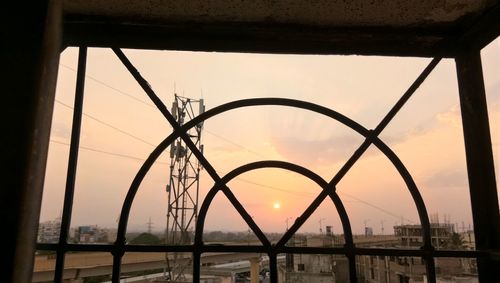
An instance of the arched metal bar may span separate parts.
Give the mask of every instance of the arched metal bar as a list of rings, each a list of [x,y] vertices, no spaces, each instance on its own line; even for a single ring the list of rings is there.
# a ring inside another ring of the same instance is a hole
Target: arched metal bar
[[[189,121],[183,126],[191,127],[209,118],[227,111],[239,108],[253,106],[286,106],[309,110],[329,117],[336,120],[349,127],[363,136],[372,143],[383,153],[387,156],[392,155],[389,159],[393,164],[401,175],[415,203],[421,224],[424,231],[423,239],[426,247],[431,246],[430,235],[430,226],[427,211],[425,205],[416,185],[408,171],[397,156],[384,142],[374,135],[374,132],[369,130],[347,117],[331,109],[315,104],[308,102],[283,98],[255,98],[253,99],[248,99],[231,102],[211,109]],[[434,59],[425,71],[426,75],[439,61],[439,59]],[[412,85],[410,89],[414,90],[417,86]],[[419,80],[424,80],[420,76]],[[387,123],[387,119],[383,120]]]
[[[367,136],[369,131],[359,124],[343,115],[335,111],[322,106],[307,102],[290,99],[280,98],[255,98],[235,101],[224,104],[208,110],[205,112],[189,121],[179,128],[184,133],[191,128],[200,123],[216,115],[235,109],[253,106],[262,106],[269,105],[294,107],[308,110],[325,115],[338,121],[351,128],[363,136]],[[146,174],[159,156],[175,139],[179,137],[180,131],[174,131],[158,145],[148,157],[136,175],[125,198],[121,211],[117,234],[117,242],[125,243],[125,234],[129,215],[132,203],[139,187]]]
[[[343,226],[344,232],[346,235],[346,242],[352,242],[352,232],[347,213],[339,197],[335,193],[329,194],[327,182],[318,175],[307,169],[298,165],[282,161],[272,161],[259,161],[243,165],[233,170],[227,174],[211,188],[200,209],[197,223],[195,231],[195,244],[202,244],[202,233],[204,229],[204,223],[208,209],[216,194],[220,189],[227,188],[226,184],[236,177],[246,172],[258,169],[267,168],[278,168],[288,170],[304,176],[315,182],[328,195],[330,195],[336,207]],[[296,231],[301,225],[299,221],[298,221],[292,225]],[[284,245],[283,238],[275,245],[277,247]],[[302,216],[303,220],[302,223],[308,218]]]
[[[353,282],[357,282],[357,275],[356,270],[355,255],[354,251],[355,249],[355,245],[353,240],[352,229],[349,222],[349,229],[347,232],[344,228],[344,235],[346,240],[345,246],[346,250],[346,257],[348,258],[349,268],[349,281],[355,283]],[[344,213],[345,214],[345,218],[349,221],[348,215],[342,202],[335,190],[331,190],[327,193],[329,193],[330,197],[334,202],[336,207],[338,207],[338,211],[341,218]]]
[[[201,245],[203,241],[202,235],[204,228],[204,220],[208,211],[210,205],[218,192],[225,189],[231,191],[226,185],[229,181],[235,177],[234,171],[242,167],[240,167],[222,177],[220,181],[216,182],[212,188],[208,192],[201,206],[199,211],[195,229],[195,234],[194,245]],[[265,247],[270,248],[271,244],[267,238],[263,233],[257,225],[257,231],[256,235]],[[247,224],[256,224],[250,216],[251,222],[247,222]],[[235,196],[231,194],[233,197]]]
[[[117,56],[143,89],[148,96],[174,129],[173,134],[180,136],[206,170],[214,180],[219,180],[220,178],[215,170],[198,149],[189,137],[185,129],[183,130],[176,120],[168,110],[161,100],[152,89],[147,81],[144,79],[133,65],[119,48],[111,48]],[[121,256],[117,261],[117,256],[114,255],[112,280],[114,283],[118,283],[119,279],[119,275],[121,260]],[[115,246],[118,247],[125,244],[125,230],[123,230],[117,238],[115,242]],[[126,224],[123,226],[120,219],[119,232],[121,227],[125,228]]]
[[[381,151],[385,153],[386,157],[391,161],[402,177],[406,184],[414,201],[420,216],[420,212],[428,217],[420,217],[421,225],[423,228],[423,239],[424,245],[422,249],[431,253],[435,250],[432,245],[431,236],[431,229],[426,207],[422,197],[410,173],[395,153],[384,143],[379,139],[374,140],[374,145],[378,147]],[[435,273],[435,263],[432,256],[426,256],[425,259],[428,278],[430,282],[436,282]]]
[[[375,140],[379,140],[378,136],[401,109],[419,87],[442,59],[438,57],[432,60],[426,67],[412,84],[405,92],[377,126],[374,130],[371,130],[369,135],[367,135],[365,140],[331,180],[330,184],[335,187],[345,175]],[[396,168],[399,166],[398,171],[404,179],[417,207],[424,233],[423,235],[424,243],[424,247],[430,247],[432,244],[430,234],[430,225],[427,225],[428,221],[428,215],[426,211],[424,203],[418,190],[411,176],[397,156],[393,153],[393,159],[389,158]],[[394,153],[387,146],[386,148],[387,152]],[[420,211],[425,212],[425,218],[420,213]],[[389,154],[381,150],[387,156]],[[423,205],[420,210],[419,204]]]
[[[226,185],[229,181],[246,172],[258,169],[269,168],[278,168],[294,172],[308,178],[317,184],[322,190],[322,192],[285,234],[276,245],[272,247],[266,238],[266,242],[262,241],[263,245],[269,248],[269,258],[276,257],[276,250],[285,244],[290,238],[303,224],[316,209],[320,203],[324,200],[326,196],[330,196],[338,212],[344,231],[344,235],[348,251],[352,252],[352,248],[354,248],[351,225],[347,213],[339,197],[334,191],[329,189],[327,182],[318,175],[308,169],[295,164],[282,161],[273,161],[269,160],[255,162],[243,165],[233,170],[227,174],[211,188],[203,202],[199,212],[198,219],[196,224],[194,245],[197,247],[202,247],[203,243],[202,239],[205,221],[208,210],[216,194],[221,190],[230,190]],[[355,282],[355,264],[350,259],[350,276]],[[194,260],[195,263],[199,263],[201,254],[196,252]],[[196,272],[193,277],[199,276]],[[355,255],[346,255],[352,257]],[[193,269],[198,272],[197,268]]]
[[[194,118],[179,128],[179,131],[175,131],[171,134],[157,146],[147,159],[137,174],[133,181],[125,199],[122,208],[118,230],[117,241],[121,240],[125,241],[125,233],[131,206],[136,193],[145,175],[158,157],[180,134],[181,130],[185,132],[199,123],[224,112],[238,108],[254,106],[286,106],[309,110],[327,116],[340,122],[349,127],[363,136],[368,138],[370,131],[351,119],[331,109],[311,103],[297,100],[281,98],[255,98],[235,101],[224,104],[211,109]],[[405,181],[416,204],[419,217],[424,229],[430,233],[430,227],[425,205],[416,186],[408,186],[409,184],[414,183],[410,174],[402,176]],[[378,137],[373,137],[373,144],[387,156],[392,153],[397,161],[402,164],[395,154],[381,141]],[[397,168],[399,167],[394,164],[394,159],[390,159]],[[415,198],[416,194],[420,197]],[[406,170],[403,165],[404,171]]]
[[[336,207],[343,226],[345,242],[347,246],[352,248],[354,245],[351,226],[349,220],[348,215],[342,202],[338,195],[329,185],[324,179],[321,180],[325,183],[319,184],[323,190],[316,198],[308,207],[300,217],[295,221],[287,232],[281,238],[276,245],[278,247],[284,246],[290,239],[298,230],[319,206],[328,195]]]
[[[335,187],[350,169],[365,152],[383,130],[401,109],[419,87],[438,64],[441,60],[441,58],[437,57],[432,60],[392,108],[384,117],[374,130],[370,131],[370,134],[332,179],[330,184]],[[433,250],[430,233],[431,234],[428,216],[424,203],[419,192],[410,175],[397,157],[396,160],[391,160],[395,167],[403,167],[397,169],[405,180],[419,212],[423,233],[423,239],[424,245],[422,248],[429,251]],[[426,257],[426,265],[429,281],[432,283],[436,282],[435,273],[435,264],[432,257]],[[421,211],[425,212],[425,217],[422,217]],[[418,204],[422,204],[421,208]]]

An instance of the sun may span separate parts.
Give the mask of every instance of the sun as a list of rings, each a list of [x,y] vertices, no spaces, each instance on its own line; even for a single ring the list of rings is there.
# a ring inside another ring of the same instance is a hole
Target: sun
[[[281,206],[279,202],[275,202],[273,205],[274,210],[275,209],[279,209]]]

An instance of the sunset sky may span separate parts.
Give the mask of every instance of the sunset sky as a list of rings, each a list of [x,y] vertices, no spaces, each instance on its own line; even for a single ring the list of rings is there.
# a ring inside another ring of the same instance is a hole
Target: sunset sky
[[[429,58],[411,58],[350,56],[282,55],[123,50],[169,109],[175,93],[197,99],[203,96],[207,109],[238,99],[264,97],[281,97],[308,101],[328,107],[345,115],[369,129],[375,127],[430,61]],[[84,110],[72,225],[95,225],[115,228],[124,197],[136,173],[153,148],[171,132],[170,126],[111,50],[89,48]],[[467,228],[472,222],[454,61],[447,59],[442,61],[380,136],[401,159],[412,175],[426,203],[429,214],[438,214],[441,222],[445,215],[450,222]],[[283,160],[307,167],[329,181],[363,141],[361,136],[338,122],[311,112],[284,107],[266,106],[230,111],[205,121],[203,139],[205,155],[221,176],[240,165],[259,160]],[[394,224],[419,222],[414,204],[402,179],[387,158],[372,146],[336,187],[347,210],[355,233],[362,233],[365,225],[372,227],[375,233],[392,233]],[[276,169],[250,171],[227,184],[264,232],[283,232],[304,210],[321,190],[312,182],[296,174]],[[41,217],[41,221],[53,219],[61,215],[68,157],[78,49],[68,48],[61,57]],[[150,217],[156,230],[164,229],[166,222],[167,185],[170,160],[166,152],[147,175],[134,202],[128,230],[145,230]],[[500,42],[498,38],[482,51],[483,64],[498,185],[500,153]],[[249,229],[222,194],[218,195],[208,213],[205,230],[245,231]],[[318,232],[321,226],[332,225],[335,233],[343,233],[334,205],[327,199],[299,231]],[[201,176],[200,203],[214,182],[204,171]]]

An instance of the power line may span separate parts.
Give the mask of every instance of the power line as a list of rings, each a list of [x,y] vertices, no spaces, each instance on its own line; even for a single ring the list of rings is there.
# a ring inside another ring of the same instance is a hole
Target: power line
[[[239,181],[266,188],[273,190],[295,195],[300,196],[313,196],[317,194],[304,192],[291,191],[268,185],[260,183],[238,177],[234,179],[236,179]],[[84,146],[80,146],[79,148],[82,149],[95,152],[109,155],[124,158],[130,159],[138,161],[145,161],[145,159],[123,154],[115,153],[106,151]],[[385,209],[370,203],[352,195],[348,194],[344,192],[337,192],[355,200],[378,210],[396,218],[396,219],[400,219],[401,217]],[[70,146],[70,144],[65,142],[58,141],[51,139],[50,142],[63,145]],[[157,161],[158,164],[162,164],[169,165],[169,164],[165,162]],[[403,219],[407,221],[412,223],[415,221],[405,218]]]
[[[261,154],[246,147],[221,136],[210,131],[205,129],[206,132],[226,142],[243,149],[250,153],[251,153],[258,156],[262,158],[267,158]]]
[[[158,146],[154,144],[134,135],[117,127],[110,124],[99,119],[94,116],[91,115],[84,112],[83,115],[95,121],[115,130],[132,138],[154,147]],[[74,109],[74,108],[56,99],[55,101],[61,105],[62,105],[72,110]]]
[[[94,152],[105,154],[112,156],[124,158],[139,161],[145,161],[145,159],[133,156],[117,153],[102,150],[84,146],[79,146],[80,149],[82,149]],[[51,139],[50,138],[50,142],[62,145],[69,146],[71,144],[64,142]],[[159,164],[169,165],[169,163],[158,161],[155,162]]]
[[[149,142],[143,139],[121,129],[95,117],[84,112],[82,114],[86,117],[113,129],[117,131],[135,139],[156,148],[156,145]],[[241,178],[237,178],[239,181],[248,183],[284,192],[288,193],[292,193],[292,192],[282,189],[262,184],[260,184]],[[80,147],[80,148],[89,150],[97,152],[109,154],[121,157],[125,157],[138,160],[145,160],[129,156],[124,156],[120,154],[111,153],[98,150],[90,148]],[[211,133],[219,138],[224,140],[229,143],[244,148],[244,147],[225,138],[214,133]],[[55,101],[61,105],[69,109],[73,110],[73,107],[57,99]],[[65,143],[64,143],[53,140],[50,141],[61,144],[70,145]],[[249,152],[260,155],[261,157],[265,157],[253,151],[248,150]]]
[[[100,84],[113,90],[122,95],[153,108],[157,108],[155,106],[147,102],[137,98],[132,95],[110,85],[87,74],[85,76],[94,81]],[[396,214],[389,211],[383,208],[370,203],[352,195],[348,194],[344,192],[337,192],[346,196],[359,202],[369,206],[387,214],[398,219],[402,218]],[[279,188],[266,185],[243,179],[238,177],[237,179],[243,182],[259,186],[282,192],[304,196],[305,195],[315,195],[310,193],[304,192],[294,192]],[[241,148],[260,157],[264,158],[266,157],[244,146],[234,142],[219,135],[205,129],[206,132],[226,142]],[[131,134],[117,128],[89,115],[85,114],[84,115],[105,125],[110,127],[136,139],[146,143],[153,146],[156,146]],[[122,154],[115,154],[107,152],[92,149],[88,149],[93,151],[105,153],[113,155],[120,156]],[[76,73],[75,69],[69,66],[60,63],[60,65]],[[144,159],[137,158],[128,156],[121,156],[125,157],[144,161]],[[71,107],[58,101],[61,104],[72,109]],[[405,220],[413,223],[414,221],[407,219],[403,217]],[[82,147],[80,148],[87,149],[83,147]]]
[[[279,191],[300,196],[313,196],[317,195],[317,194],[305,192],[301,192],[291,191],[259,183],[240,178],[234,178],[239,180],[240,181],[258,186],[267,188],[272,190]],[[397,219],[401,219],[401,216],[391,212],[383,208],[366,201],[354,196],[344,192],[341,192],[337,191],[338,195],[343,195],[364,204],[376,209],[393,217]],[[415,222],[411,220],[406,218],[402,218],[405,220],[412,223]]]
[[[86,77],[96,82],[97,83],[102,85],[117,92],[130,98],[147,106],[154,108],[156,108],[155,106],[143,100],[137,98],[133,95],[123,91],[108,84],[98,79],[91,76],[86,73],[85,76]],[[71,67],[64,64],[60,63],[60,65],[76,73],[78,71],[77,70]]]
[[[115,91],[119,94],[123,95],[137,102],[139,102],[152,108],[156,109],[156,106],[143,100],[137,98],[131,94],[130,94],[112,86],[90,75],[86,74],[85,75],[85,76],[99,84],[100,84],[106,87]],[[265,158],[264,156],[246,147],[239,144],[233,142],[215,133],[205,129],[205,132],[214,136],[231,144],[246,150],[246,151],[254,154],[260,157]],[[61,66],[70,70],[76,73],[78,71],[77,70],[71,67],[64,64],[60,63]],[[126,134],[129,135],[131,134]]]
[[[387,214],[394,217],[394,218],[399,219],[403,218],[405,220],[411,223],[413,223],[415,222],[411,220],[391,212],[381,207],[375,205],[371,203],[354,196],[346,193],[344,192],[339,192],[337,191],[338,194],[344,195],[359,202],[369,206]]]
[[[290,190],[283,189],[268,185],[255,182],[242,178],[238,177],[234,178],[242,182],[258,186],[266,188],[277,191],[284,192],[289,194],[293,194],[299,196],[313,196],[317,194],[305,192],[290,191]]]

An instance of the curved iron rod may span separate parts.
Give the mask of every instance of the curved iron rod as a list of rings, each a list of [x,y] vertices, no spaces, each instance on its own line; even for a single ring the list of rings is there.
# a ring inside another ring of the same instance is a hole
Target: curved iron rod
[[[327,184],[325,180],[313,172],[303,167],[290,163],[282,161],[270,161],[260,161],[243,165],[233,170],[224,176],[221,181],[216,183],[208,193],[200,209],[197,223],[195,231],[195,244],[202,244],[202,233],[204,229],[204,224],[207,212],[210,205],[217,192],[223,187],[226,187],[227,182],[246,172],[253,170],[265,168],[278,168],[288,170],[297,173],[306,177],[318,184],[325,193],[327,189]],[[342,204],[338,197],[333,196],[332,199],[336,207],[342,222],[343,227],[345,231],[346,242],[352,242],[352,233],[348,217]],[[298,221],[287,231],[295,230],[291,233],[287,232],[274,247],[277,247],[283,246],[287,240],[285,240],[286,235],[292,235],[303,223],[311,215],[310,215],[300,217],[302,221]],[[271,244],[262,242],[265,246],[269,246]],[[340,206],[336,205],[340,202]],[[327,192],[325,196],[329,194]]]
[[[203,121],[209,118],[227,111],[243,107],[271,105],[274,106],[286,106],[309,110],[327,116],[340,122],[362,135],[366,138],[370,135],[370,131],[351,119],[331,109],[311,103],[297,100],[281,98],[256,98],[235,101],[224,104],[211,109],[197,116],[182,126],[179,127],[157,146],[147,159],[137,174],[133,181],[125,199],[122,208],[118,230],[117,241],[125,241],[124,235],[125,233],[131,206],[136,193],[145,175],[150,168],[159,156],[174,140],[180,136],[182,130],[185,136],[186,131]],[[409,173],[402,176],[408,187],[416,205],[420,220],[425,230],[430,233],[428,217],[425,206],[418,190],[414,184],[412,177]],[[377,137],[373,137],[373,144],[387,156],[392,154],[393,158],[388,158],[398,170],[398,172],[408,172],[398,157]],[[432,249],[427,244],[424,249]]]
[[[290,99],[278,98],[256,98],[252,99],[248,99],[235,101],[224,104],[208,110],[189,121],[179,128],[184,132],[209,118],[227,111],[243,107],[271,105],[286,106],[305,109],[325,115],[338,121],[351,128],[360,134],[364,136],[368,135],[368,131],[364,127],[343,115],[335,111],[322,106],[307,102]],[[125,234],[130,211],[133,200],[142,181],[149,170],[156,160],[167,147],[180,135],[180,131],[174,131],[159,144],[148,157],[137,173],[126,195],[121,211],[117,234],[117,242],[125,242]]]
[[[247,99],[230,102],[213,108],[194,118],[183,126],[191,128],[191,127],[214,116],[230,110],[244,107],[257,106],[286,106],[309,110],[329,117],[349,127],[367,139],[373,132],[365,128],[358,123],[334,110],[315,104],[308,102],[283,98],[255,98],[253,99]],[[430,226],[426,207],[416,185],[408,171],[396,154],[381,140],[376,136],[372,136],[370,140],[379,150],[387,156],[393,156],[388,158],[393,164],[401,175],[407,186],[416,205],[420,221],[424,231],[424,243],[430,243],[423,246],[427,249],[431,246],[430,235]],[[432,66],[436,63],[433,59]]]
[[[295,222],[276,244],[276,247],[284,246],[319,206],[326,197],[329,196],[335,206],[340,217],[344,232],[345,246],[352,249],[354,246],[352,231],[349,218],[344,206],[340,198],[336,192],[328,189],[328,184],[323,179],[324,184],[320,185],[323,190],[318,196]]]

